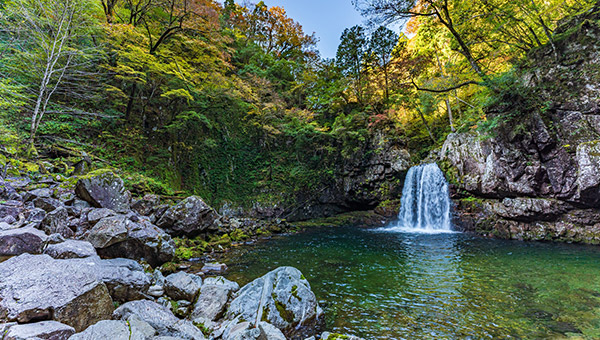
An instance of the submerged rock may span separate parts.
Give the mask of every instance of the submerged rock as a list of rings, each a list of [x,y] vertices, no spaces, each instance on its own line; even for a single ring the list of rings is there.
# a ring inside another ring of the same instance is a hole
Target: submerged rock
[[[72,326],[75,330],[80,331],[101,320],[110,318],[113,307],[112,300],[105,284],[89,271],[84,264],[67,260],[56,260],[47,255],[36,255],[24,254],[0,263],[0,306],[0,320],[15,321],[26,323],[39,320],[54,320]]]
[[[101,173],[90,174],[83,178],[79,179],[76,185],[75,190],[77,196],[86,201],[95,208],[107,208],[119,213],[125,213],[129,210],[129,206],[131,197],[130,193],[125,188],[122,179],[110,171],[100,172]]]
[[[267,321],[286,333],[291,333],[297,328],[314,324],[320,316],[321,312],[314,294],[311,289],[309,284],[300,271],[292,267],[282,267],[272,271],[248,284],[236,293],[226,313],[227,318],[231,320],[237,317],[254,322],[262,320]]]

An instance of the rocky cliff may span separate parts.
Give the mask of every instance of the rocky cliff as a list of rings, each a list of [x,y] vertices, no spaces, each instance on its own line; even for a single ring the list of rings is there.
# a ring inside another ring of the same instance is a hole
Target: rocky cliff
[[[489,134],[468,132],[449,135],[438,155],[439,160],[453,186],[459,223],[465,229],[509,239],[538,240],[553,240],[573,242],[600,243],[600,3],[592,10],[561,24],[554,34],[559,54],[557,59],[549,46],[533,52],[526,63],[517,70],[519,86],[531,100],[526,103],[520,100],[505,101],[512,103],[495,106],[487,113],[489,119],[496,119],[499,123],[497,129]]]

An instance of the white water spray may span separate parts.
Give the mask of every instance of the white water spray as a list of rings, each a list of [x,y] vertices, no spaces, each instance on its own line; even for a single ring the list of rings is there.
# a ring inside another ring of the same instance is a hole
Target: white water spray
[[[414,232],[423,233],[437,233],[452,232],[450,218],[450,202],[448,184],[442,172],[435,163],[413,167],[409,170],[406,177],[401,202],[401,207],[398,220],[397,225],[387,230],[394,231]]]

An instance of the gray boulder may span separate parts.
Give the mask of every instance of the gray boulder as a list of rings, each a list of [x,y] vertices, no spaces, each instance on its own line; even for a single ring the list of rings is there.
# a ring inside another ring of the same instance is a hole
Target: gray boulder
[[[125,188],[122,179],[110,171],[100,172],[101,173],[90,174],[83,178],[79,179],[76,185],[75,190],[77,196],[86,201],[95,208],[106,208],[111,209],[119,213],[125,213],[129,210],[130,194]]]
[[[576,199],[584,202],[589,206],[596,206],[600,205],[600,141],[595,141],[593,142],[583,143],[577,146],[576,160],[578,168],[577,183],[577,188]]]
[[[116,259],[102,260],[97,257],[90,257],[88,258],[68,260],[76,263],[86,271],[91,273],[100,281],[106,285],[113,300],[123,302],[145,298],[149,287],[151,283],[151,278],[149,274],[145,273],[142,266],[134,260],[126,259]]]
[[[127,240],[128,226],[131,222],[123,215],[107,217],[102,219],[87,233],[86,240],[90,242],[95,248],[105,248],[112,245]]]
[[[175,254],[175,244],[171,237],[162,230],[146,220],[140,220],[136,222],[127,221],[125,224],[127,229],[127,234],[124,240],[106,247],[97,250],[101,256],[110,258],[121,257],[125,257],[139,260],[143,260],[155,267],[167,262],[171,261]]]
[[[255,326],[249,322],[241,322],[230,326],[224,333],[222,339],[227,340],[286,340],[285,335],[276,327],[266,322],[262,321]]]
[[[19,219],[19,214],[23,212],[23,203],[19,201],[9,200],[1,203],[0,204],[0,219],[10,216],[17,220]]]
[[[37,198],[48,198],[52,197],[52,190],[48,188],[38,188],[40,189],[36,189],[28,191],[22,194],[22,199],[26,202],[32,201]]]
[[[65,340],[75,333],[75,329],[72,327],[62,323],[54,321],[41,321],[41,322],[26,324],[18,324],[10,326],[6,332],[0,334],[4,334],[3,340],[28,340],[34,338],[58,340]]]
[[[116,214],[113,210],[105,208],[97,208],[89,211],[87,215],[87,220],[90,224],[94,225],[99,221],[107,217],[115,216]]]
[[[136,316],[147,323],[156,330],[159,336],[171,336],[183,339],[205,339],[203,333],[189,321],[178,319],[168,308],[154,302],[147,300],[140,300],[126,303],[122,305],[113,312],[113,319],[123,320],[127,320],[132,316]]]
[[[47,214],[45,210],[39,208],[35,208],[29,210],[24,213],[24,217],[26,218],[26,222],[29,222],[40,223],[43,221]]]
[[[160,204],[160,197],[156,195],[145,195],[144,197],[132,203],[131,208],[134,211],[143,216],[150,216],[155,208]]]
[[[76,334],[70,337],[69,340],[98,340],[102,339],[121,340],[145,340],[146,338],[143,333],[133,326],[128,325],[125,321],[103,320],[89,327],[85,331]]]
[[[38,197],[33,200],[33,205],[37,208],[41,209],[47,212],[50,212],[64,206],[62,202],[54,198]]]
[[[46,216],[42,221],[39,228],[49,234],[59,233],[66,238],[74,237],[74,233],[68,226],[68,219],[69,217],[66,208],[61,207],[47,214]]]
[[[184,235],[193,236],[213,226],[219,217],[215,210],[208,205],[198,196],[190,196],[175,206],[168,209],[156,223],[158,227],[162,228],[168,232],[175,235]]]
[[[198,298],[195,303],[191,314],[191,318],[194,322],[205,323],[219,319],[222,315],[225,309],[225,307],[232,294],[239,289],[239,285],[237,283],[227,280],[222,277],[211,277],[206,279],[205,279],[200,291]]]
[[[43,245],[47,238],[47,235],[43,232],[37,229],[30,227],[25,227],[25,228],[2,230],[0,230],[0,256],[14,256],[24,254],[24,253],[37,254],[41,253]]]
[[[170,297],[175,300],[182,300],[193,301],[196,295],[202,287],[202,281],[201,277],[183,272],[177,272],[166,277],[164,287],[166,294]]]
[[[56,259],[60,259],[81,258],[89,257],[97,255],[95,249],[92,244],[86,241],[72,240],[70,239],[63,242],[54,244],[49,244],[44,251],[45,254],[47,254]]]
[[[292,267],[280,267],[253,281],[245,286],[236,293],[227,311],[226,317],[231,320],[237,317],[253,322],[258,321],[267,321],[283,331],[289,333],[294,329],[314,323],[321,314],[315,295],[312,291],[309,284],[300,271]]]
[[[80,331],[101,320],[110,318],[113,307],[113,303],[105,284],[89,271],[84,265],[73,260],[56,260],[47,255],[36,255],[24,254],[0,263],[0,311],[0,319],[22,323],[26,323],[39,320],[54,320],[72,326],[76,331]]]

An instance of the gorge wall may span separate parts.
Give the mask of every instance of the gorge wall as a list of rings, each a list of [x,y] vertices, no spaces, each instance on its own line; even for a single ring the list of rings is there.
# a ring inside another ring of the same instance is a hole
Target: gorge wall
[[[600,244],[600,4],[594,9],[560,25],[555,32],[557,57],[549,45],[532,53],[525,64],[518,69],[518,84],[534,104],[511,96],[511,104],[498,105],[487,112],[488,119],[496,119],[500,124],[491,134],[471,132],[450,134],[437,156],[451,183],[456,204],[457,222],[462,228],[482,234],[504,238],[524,240],[551,240]]]

